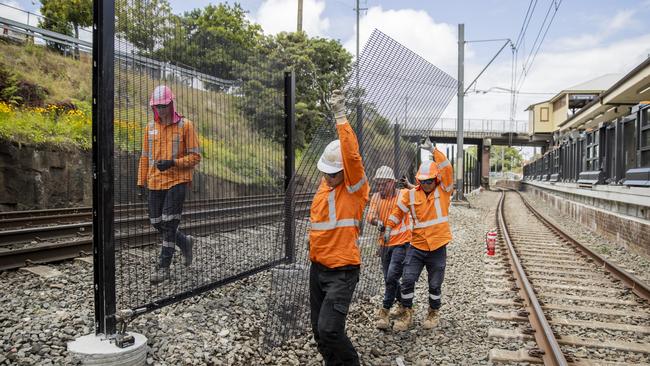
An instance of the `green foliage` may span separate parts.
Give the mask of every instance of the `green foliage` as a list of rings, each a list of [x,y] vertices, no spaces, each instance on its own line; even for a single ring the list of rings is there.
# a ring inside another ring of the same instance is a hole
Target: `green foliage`
[[[46,108],[22,109],[16,109],[4,103],[0,103],[0,138],[24,144],[47,145],[63,148],[70,148],[91,149],[91,120],[90,116],[78,110],[63,112],[53,105]]]
[[[0,63],[11,67],[11,71],[17,76],[19,89],[18,95],[29,96],[20,102],[31,106],[40,106],[56,103],[67,99],[90,102],[92,93],[91,87],[92,83],[91,59],[83,57],[78,60],[69,57],[65,57],[42,46],[27,44],[23,46],[0,43]],[[41,99],[31,103],[29,98]]]
[[[498,171],[516,171],[522,168],[523,158],[520,152],[517,148],[505,146],[492,146],[490,153],[490,169]]]
[[[158,57],[176,64],[188,65],[204,73],[225,79],[234,79],[238,76],[234,72],[238,65],[244,63],[257,45],[261,36],[261,27],[249,21],[246,17],[246,13],[239,4],[231,5],[222,3],[217,5],[209,5],[202,9],[195,9],[179,17],[173,18],[174,28],[172,35],[163,41],[162,48],[154,52]]]
[[[315,130],[324,120],[327,113],[326,102],[329,98],[331,91],[335,89],[342,89],[351,68],[351,61],[352,57],[337,41],[320,38],[309,38],[304,32],[296,33],[290,33],[282,32],[275,36],[265,37],[260,44],[261,57],[268,62],[271,67],[283,67],[294,70],[296,78],[296,143],[299,149],[303,148],[312,140]],[[282,126],[271,126],[274,130],[272,136],[282,136]]]
[[[117,0],[115,5],[116,17],[115,31],[117,36],[122,37],[146,54],[152,54],[155,48],[161,46],[163,40],[167,39],[172,34],[172,26],[176,20],[171,11],[171,7],[167,0]]]
[[[2,63],[0,63],[0,102],[5,102],[8,104],[18,104],[22,99],[18,94],[19,89],[18,84],[18,80],[16,74],[10,70]]]
[[[93,15],[92,0],[41,0],[42,5],[40,11],[45,18],[41,20],[39,25],[44,28],[60,33],[68,35],[74,35],[77,39],[79,36],[79,28],[91,26],[93,21]],[[60,52],[65,51],[66,46],[48,42],[50,47]]]

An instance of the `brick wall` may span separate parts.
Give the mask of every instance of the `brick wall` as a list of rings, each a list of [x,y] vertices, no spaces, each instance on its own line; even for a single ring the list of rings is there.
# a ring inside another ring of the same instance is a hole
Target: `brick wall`
[[[533,193],[535,197],[546,202],[560,212],[565,214],[586,227],[613,240],[617,243],[649,259],[650,259],[650,220],[640,218],[606,210],[578,202],[565,195],[560,196],[540,188],[528,185],[526,185],[526,191]]]

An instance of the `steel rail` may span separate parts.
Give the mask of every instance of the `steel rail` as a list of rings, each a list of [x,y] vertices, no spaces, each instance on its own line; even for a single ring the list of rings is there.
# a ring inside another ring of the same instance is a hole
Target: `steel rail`
[[[83,214],[91,215],[92,211],[92,207],[88,206],[82,206],[78,207],[45,209],[35,210],[25,210],[0,212],[0,228],[5,223],[11,223],[21,219],[25,219],[29,218],[35,220],[43,216],[53,218],[66,215]],[[205,199],[186,201],[184,207],[206,206],[212,204],[216,204],[220,205],[232,203],[245,202],[253,202],[271,200],[281,200],[285,198],[284,195],[255,195],[229,198]],[[147,203],[142,202],[127,204],[120,204],[115,206],[116,214],[127,212],[147,209]],[[295,196],[306,196],[314,193],[306,193],[304,194],[298,194]]]
[[[503,209],[506,194],[506,190],[501,190],[502,192],[497,208],[497,222],[504,241],[508,249],[508,255],[510,264],[513,270],[513,274],[519,287],[521,295],[528,307],[532,311],[528,311],[528,318],[531,325],[535,331],[534,336],[537,344],[543,352],[542,358],[545,365],[550,365],[554,366],[561,365],[569,365],[562,351],[538,300],[533,288],[526,275],[520,260],[515,250],[507,228],[505,217]]]
[[[18,244],[27,241],[42,241],[46,239],[52,239],[64,236],[90,234],[92,229],[92,221],[87,221],[70,224],[33,227],[0,231],[0,247]],[[264,209],[282,207],[284,203],[283,199],[277,199],[277,202],[258,204],[204,210],[188,211],[182,213],[183,218],[196,220],[196,215],[200,218],[218,215],[233,215],[240,214],[244,212],[256,211]],[[149,217],[144,215],[121,218],[118,217],[114,222],[121,227],[136,225],[144,226],[149,224]],[[303,204],[310,201],[302,200],[296,204]]]
[[[609,261],[582,244],[567,233],[554,224],[542,214],[534,208],[520,192],[517,192],[525,205],[533,215],[537,217],[542,223],[572,246],[587,256],[607,271],[614,277],[622,282],[637,295],[650,303],[650,286],[637,277],[627,272],[615,264]]]
[[[19,268],[29,264],[46,263],[70,259],[92,253],[92,237],[85,238],[56,243],[42,243],[19,249],[0,250],[0,270]],[[203,222],[193,222],[180,226],[185,233],[203,235],[220,232],[225,232],[275,222],[283,215],[284,211],[280,210],[247,217],[224,218]],[[123,248],[129,249],[137,248],[161,242],[157,231],[150,229],[136,233],[118,234],[115,237],[117,253]],[[309,207],[296,210],[296,214],[303,214],[309,211]]]

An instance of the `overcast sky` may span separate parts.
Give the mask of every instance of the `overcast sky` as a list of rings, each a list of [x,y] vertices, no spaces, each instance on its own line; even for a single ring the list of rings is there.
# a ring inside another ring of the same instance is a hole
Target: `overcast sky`
[[[522,59],[532,61],[519,90],[524,93],[555,93],[563,89],[607,73],[626,73],[650,55],[650,0],[530,0],[470,0],[464,1],[432,0],[422,1],[406,0],[394,1],[367,0],[361,2],[362,11],[360,32],[362,45],[375,27],[416,52],[451,75],[457,77],[457,23],[464,23],[466,41],[505,38],[515,40],[519,34],[530,3],[536,4],[524,38],[517,44],[519,61],[518,75],[522,75]],[[304,0],[304,28],[309,35],[338,39],[348,50],[354,53],[356,25],[355,2],[348,0]],[[266,33],[296,30],[297,0],[250,0],[239,2],[252,20],[261,24]],[[465,118],[492,119],[508,119],[510,114],[510,94],[495,92],[489,93],[471,93],[465,98]],[[476,87],[479,91],[497,87],[510,89],[512,64],[512,52],[508,47],[479,80]],[[471,81],[501,46],[502,42],[468,43],[466,47],[466,83]],[[547,12],[550,18],[554,13],[552,2],[560,5],[536,58],[530,57],[530,52]],[[519,94],[516,112],[516,119],[528,119],[524,109],[530,104],[548,99],[552,94]],[[170,0],[174,11],[178,13],[215,2],[200,0]],[[27,0],[0,1],[25,9],[36,11],[41,4]],[[455,99],[443,115],[453,118],[457,112]],[[5,8],[0,7],[1,16],[11,17],[16,16]]]

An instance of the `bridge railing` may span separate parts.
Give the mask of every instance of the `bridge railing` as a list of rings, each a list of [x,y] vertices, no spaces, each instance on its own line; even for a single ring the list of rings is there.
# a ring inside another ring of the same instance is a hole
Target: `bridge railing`
[[[524,133],[528,132],[528,121],[524,120],[505,120],[483,119],[465,119],[463,129],[467,132],[500,133]],[[434,121],[427,120],[417,121],[408,120],[405,127],[402,129],[403,133],[441,131],[449,132],[453,131],[457,131],[457,119],[453,118],[441,118]]]

